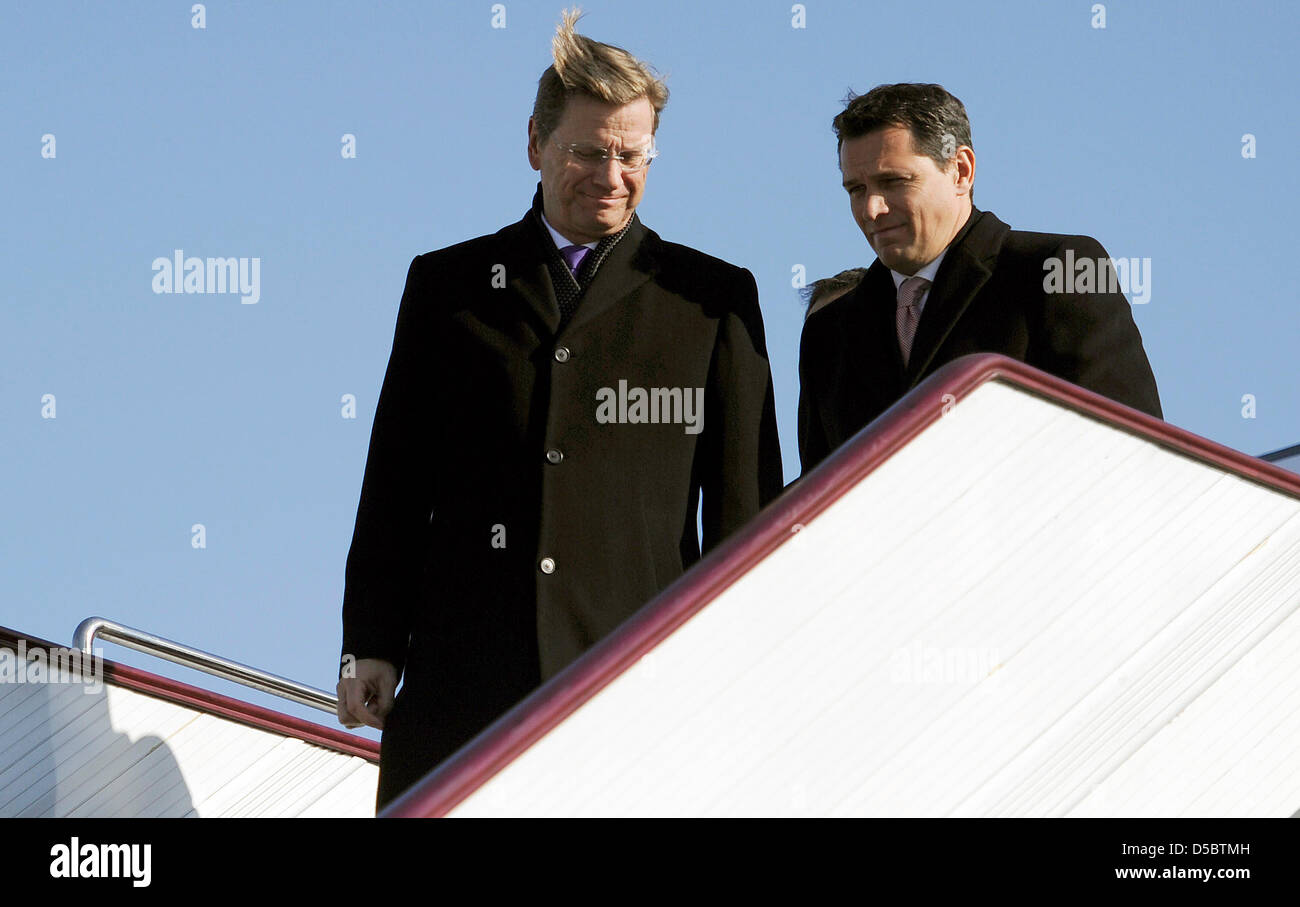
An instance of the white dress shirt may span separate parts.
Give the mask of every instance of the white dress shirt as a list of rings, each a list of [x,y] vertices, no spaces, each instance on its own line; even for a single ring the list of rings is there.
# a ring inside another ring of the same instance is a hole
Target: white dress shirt
[[[890,272],[895,284],[897,297],[897,292],[904,280],[911,276],[922,277],[930,282],[920,297],[918,301],[917,311],[918,319],[923,310],[936,275],[940,265],[950,247],[945,247],[944,251],[932,261],[921,268],[913,275],[905,275],[891,269]]]
[[[543,212],[541,217],[544,224],[555,244],[557,248],[561,250],[571,245],[582,245],[589,249],[593,249],[597,246],[598,242],[594,241],[580,244],[574,243],[567,239],[554,228],[546,218]]]

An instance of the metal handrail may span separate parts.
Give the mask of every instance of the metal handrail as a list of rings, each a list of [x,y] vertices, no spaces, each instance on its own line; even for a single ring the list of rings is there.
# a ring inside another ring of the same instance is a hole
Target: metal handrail
[[[1300,444],[1299,444],[1260,455],[1259,458],[1268,462],[1274,462],[1292,457],[1300,454]]]
[[[73,646],[91,656],[94,637],[154,656],[337,715],[338,698],[336,694],[315,688],[134,628],[95,616],[83,620],[74,631]]]

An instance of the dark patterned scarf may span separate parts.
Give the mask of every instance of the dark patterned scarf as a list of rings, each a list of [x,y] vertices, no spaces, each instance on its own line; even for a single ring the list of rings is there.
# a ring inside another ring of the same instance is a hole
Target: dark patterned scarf
[[[584,293],[593,280],[601,264],[630,228],[635,220],[635,213],[618,233],[602,237],[582,262],[575,277],[562,257],[542,219],[542,194],[540,184],[533,202],[531,214],[543,241],[543,245],[547,252],[547,263],[561,315],[560,330],[566,325],[575,313]]]

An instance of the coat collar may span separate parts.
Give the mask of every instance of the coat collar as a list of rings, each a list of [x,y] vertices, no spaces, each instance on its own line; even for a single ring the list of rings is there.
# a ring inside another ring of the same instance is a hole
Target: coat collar
[[[548,237],[541,235],[530,211],[519,221],[498,232],[502,244],[502,256],[510,291],[525,303],[550,334],[554,334],[560,322],[561,315],[546,262],[549,252],[544,244],[550,242]]]
[[[522,298],[554,336],[560,323],[560,312],[547,264],[554,244],[540,219],[542,192],[540,182],[531,208],[520,221],[501,231],[507,247],[507,277],[509,287]],[[590,322],[649,279],[658,269],[655,250],[657,236],[645,227],[634,212],[628,231],[602,262],[593,280],[583,294],[576,312],[561,333],[566,336]]]
[[[904,387],[909,390],[923,375],[962,315],[991,276],[1004,239],[1010,228],[990,212],[972,208],[971,216],[951,244],[937,273],[921,315],[908,364],[904,372]],[[897,351],[896,320],[890,317],[891,335]],[[896,353],[896,364],[902,369],[901,354]]]
[[[904,368],[898,343],[896,323],[896,290],[889,269],[877,258],[853,293],[858,297],[845,310],[846,316],[852,319],[861,319],[866,323],[863,329],[846,331],[845,336],[864,338],[875,348],[864,351],[864,362],[881,364],[875,367],[868,366],[867,373],[875,372],[880,377],[886,372],[890,375],[901,377]],[[890,388],[889,393],[894,396],[896,388]],[[869,382],[875,383],[876,378],[868,377]]]

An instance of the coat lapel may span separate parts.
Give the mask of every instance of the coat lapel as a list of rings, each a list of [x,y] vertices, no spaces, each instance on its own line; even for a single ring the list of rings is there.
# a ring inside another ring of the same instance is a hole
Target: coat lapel
[[[828,429],[827,440],[832,448],[837,446],[873,417],[873,413],[901,395],[902,360],[898,346],[894,316],[894,287],[888,269],[878,260],[869,267],[860,284],[843,297],[831,303],[826,312],[816,314],[803,330],[812,330],[815,339],[801,340],[801,356],[810,357],[806,367],[819,391],[813,391],[808,398],[817,408],[822,422]]]
[[[866,383],[867,398],[872,400],[893,398],[900,395],[900,379],[903,372],[903,364],[898,342],[896,316],[896,292],[891,273],[878,259],[869,268],[858,289],[859,304],[854,315],[862,321],[862,328],[846,332],[847,337],[867,338],[870,346],[859,351],[863,365],[861,372]]]
[[[560,323],[560,311],[547,267],[546,250],[541,242],[550,240],[540,235],[529,213],[517,223],[501,231],[508,285],[511,291],[519,297],[546,327],[548,333],[554,335]]]
[[[1009,227],[990,213],[973,209],[970,218],[951,246],[940,267],[923,309],[904,376],[904,390],[910,389],[927,373],[931,363],[958,321],[993,273],[993,267]],[[895,338],[897,325],[891,325]]]

